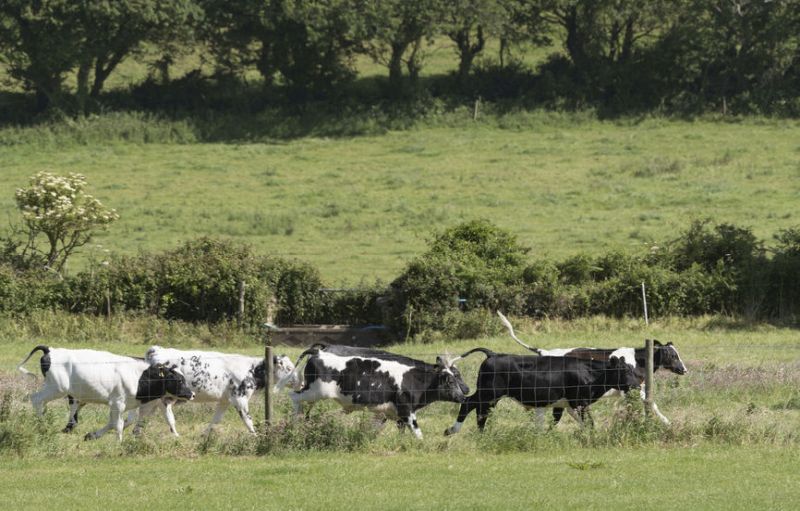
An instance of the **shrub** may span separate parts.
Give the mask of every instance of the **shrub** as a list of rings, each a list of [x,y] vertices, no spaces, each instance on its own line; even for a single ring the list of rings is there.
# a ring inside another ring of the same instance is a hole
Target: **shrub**
[[[515,236],[485,220],[478,220],[461,224],[447,230],[435,237],[426,253],[410,262],[402,274],[391,284],[393,311],[392,323],[397,331],[413,334],[429,328],[438,329],[445,315],[450,311],[480,308],[501,308],[510,312],[516,312],[521,309],[524,302],[519,286],[521,282],[524,260],[527,249],[518,244]]]

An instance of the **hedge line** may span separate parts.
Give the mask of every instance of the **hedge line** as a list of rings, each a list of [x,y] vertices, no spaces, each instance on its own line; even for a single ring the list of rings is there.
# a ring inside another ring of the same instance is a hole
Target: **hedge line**
[[[240,320],[246,325],[258,325],[270,315],[278,324],[309,323],[387,324],[400,336],[427,336],[441,331],[455,337],[473,337],[495,327],[490,311],[497,309],[520,316],[572,318],[600,314],[618,317],[641,315],[641,282],[646,284],[650,314],[656,316],[720,313],[760,320],[796,321],[800,308],[800,227],[779,232],[770,250],[746,228],[698,220],[676,239],[635,254],[611,252],[597,256],[580,254],[561,261],[537,259],[512,234],[482,219],[461,224],[436,235],[425,253],[410,261],[402,273],[387,286],[379,282],[337,292],[326,291],[318,270],[308,263],[255,254],[249,246],[208,238],[195,239],[167,252],[114,257],[75,275],[62,278],[36,270],[20,270],[9,257],[0,261],[0,311],[15,314],[47,309],[93,314],[130,312],[186,321],[219,322]],[[243,314],[239,315],[240,282],[246,282]]]

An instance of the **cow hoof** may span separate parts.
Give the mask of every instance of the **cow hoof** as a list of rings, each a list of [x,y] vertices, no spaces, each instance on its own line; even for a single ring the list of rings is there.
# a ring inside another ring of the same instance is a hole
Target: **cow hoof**
[[[452,428],[447,428],[446,430],[445,428],[444,435],[446,436],[450,436],[454,434],[456,432],[452,431]]]
[[[95,440],[96,438],[94,434],[95,433],[87,433],[84,437],[84,441],[88,441]]]

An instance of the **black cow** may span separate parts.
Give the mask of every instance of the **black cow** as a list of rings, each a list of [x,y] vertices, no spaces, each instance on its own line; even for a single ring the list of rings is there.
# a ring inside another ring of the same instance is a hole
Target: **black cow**
[[[314,402],[324,399],[335,399],[347,412],[365,408],[397,420],[399,425],[410,427],[418,439],[423,437],[416,420],[416,411],[435,401],[463,402],[465,394],[469,391],[456,367],[443,357],[437,357],[436,364],[430,364],[414,359],[380,350],[336,345],[322,345],[318,344],[302,353],[295,366],[297,371],[303,357],[309,357],[304,370],[305,383],[302,389],[290,394],[296,414],[302,414],[302,402]]]
[[[640,380],[640,396],[644,400],[646,388],[644,384],[646,365],[646,347],[638,348],[621,347],[617,348],[566,348],[544,349],[530,346],[522,341],[515,335],[512,325],[499,310],[498,315],[509,331],[512,338],[518,343],[527,349],[539,355],[546,356],[560,356],[596,360],[608,360],[614,357],[619,358],[624,357],[629,365],[633,368]],[[672,341],[662,345],[658,340],[654,340],[653,365],[654,371],[662,368],[679,375],[687,374],[687,369]],[[657,417],[667,426],[671,423],[660,411],[653,401],[652,408]],[[553,416],[556,423],[560,420],[563,412],[562,408],[556,406],[553,410]],[[609,391],[609,395],[623,395],[620,391]]]
[[[479,368],[476,391],[462,403],[455,424],[445,431],[446,435],[455,434],[460,430],[466,417],[473,409],[477,409],[477,425],[482,432],[490,411],[502,397],[509,396],[527,407],[539,408],[549,406],[560,406],[576,412],[575,418],[582,424],[586,408],[610,390],[626,391],[639,385],[639,381],[630,365],[622,358],[613,358],[607,361],[581,359],[565,357],[529,356],[498,354],[484,348],[476,348],[463,354],[459,359],[477,351],[488,355]]]

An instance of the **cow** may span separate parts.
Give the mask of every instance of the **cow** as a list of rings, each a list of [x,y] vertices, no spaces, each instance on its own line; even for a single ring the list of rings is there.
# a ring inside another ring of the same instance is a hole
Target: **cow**
[[[347,413],[366,408],[381,416],[395,419],[400,427],[410,427],[417,439],[422,439],[422,433],[417,422],[416,411],[435,401],[462,402],[469,390],[456,367],[451,364],[446,357],[437,357],[435,365],[382,350],[338,345],[316,344],[302,353],[294,366],[297,372],[303,358],[308,357],[304,370],[304,386],[291,394],[295,415],[302,415],[302,403],[307,402],[313,403],[325,399],[332,399],[338,402]]]
[[[539,408],[551,406],[567,407],[579,423],[583,424],[587,407],[611,390],[625,391],[640,384],[633,369],[624,358],[612,358],[607,361],[560,357],[499,354],[485,348],[475,348],[461,355],[459,359],[476,352],[483,352],[487,357],[479,368],[475,393],[470,396],[462,403],[455,423],[445,431],[445,435],[451,435],[459,432],[465,419],[473,409],[477,409],[477,422],[479,430],[483,432],[489,412],[503,396],[511,397],[527,408]]]
[[[614,357],[618,358],[625,357],[626,361],[632,366],[636,374],[640,379],[640,396],[644,401],[646,393],[646,387],[644,383],[646,368],[646,347],[638,348],[630,348],[624,347],[607,349],[603,348],[572,348],[546,349],[536,348],[528,345],[515,336],[513,326],[499,310],[498,315],[503,323],[508,329],[512,338],[518,343],[527,349],[541,356],[561,356],[586,359],[607,361]],[[654,339],[653,358],[653,371],[663,368],[679,375],[685,375],[688,371],[677,350],[671,342],[664,344]],[[669,425],[670,421],[661,412],[653,401],[652,410],[663,424]],[[554,423],[558,423],[564,410],[555,406],[553,410]],[[621,396],[625,394],[615,390],[609,392],[609,396]]]
[[[145,359],[152,364],[162,363],[173,364],[185,374],[187,384],[195,395],[194,402],[211,402],[217,404],[215,414],[206,429],[207,434],[221,420],[229,405],[233,405],[250,434],[255,434],[252,418],[249,413],[249,401],[255,391],[265,388],[265,361],[263,357],[253,357],[235,354],[193,350],[189,351],[153,346],[146,351]],[[275,381],[285,380],[295,373],[293,364],[287,356],[281,355],[273,357]],[[172,434],[178,436],[172,407],[173,401],[166,398],[164,414]]]
[[[169,396],[179,399],[191,400],[194,396],[183,375],[176,367],[163,364],[152,365],[144,360],[97,350],[52,348],[43,344],[35,347],[17,367],[22,373],[34,375],[23,367],[36,351],[41,351],[40,367],[45,380],[41,390],[31,395],[31,401],[36,414],[42,417],[46,403],[52,400],[68,396],[71,404],[70,419],[77,416],[77,410],[72,407],[88,403],[107,404],[110,408],[110,418],[106,426],[85,436],[85,440],[98,439],[113,427],[117,433],[117,438],[121,441],[125,423],[122,415],[125,411],[140,408],[140,416],[151,412],[162,398]]]

